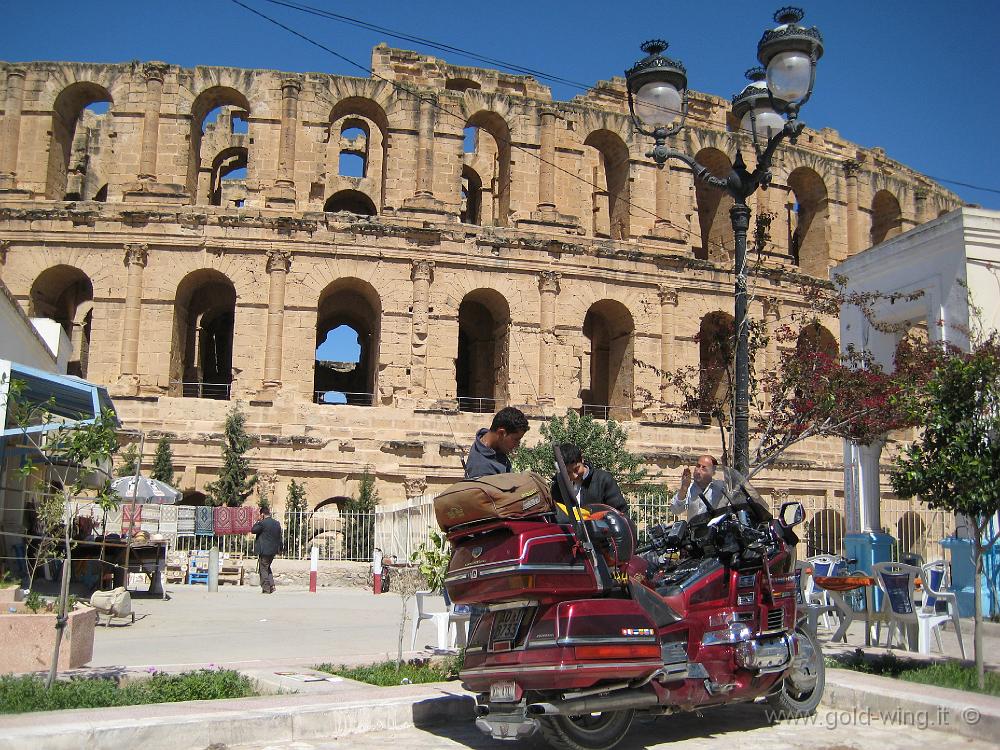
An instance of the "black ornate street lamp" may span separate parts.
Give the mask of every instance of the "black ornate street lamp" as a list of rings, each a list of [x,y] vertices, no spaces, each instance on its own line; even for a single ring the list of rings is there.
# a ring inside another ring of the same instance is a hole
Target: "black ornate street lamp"
[[[798,8],[786,7],[773,14],[778,26],[765,32],[758,45],[757,57],[763,67],[747,71],[751,83],[732,100],[732,110],[742,130],[748,132],[757,159],[755,169],[750,173],[738,149],[730,174],[723,178],[714,176],[691,156],[667,146],[666,140],[684,127],[688,106],[686,69],[681,63],[662,55],[669,45],[661,40],[650,40],[640,47],[648,55],[626,71],[629,107],[636,130],[654,139],[654,149],[647,154],[661,168],[671,157],[684,162],[692,169],[695,179],[729,194],[735,202],[730,211],[735,240],[735,318],[737,337],[735,364],[734,467],[745,474],[749,467],[749,364],[747,310],[746,244],[750,213],[746,199],[759,188],[766,189],[771,179],[770,166],[775,149],[787,137],[793,144],[805,125],[798,120],[799,109],[810,97],[814,83],[816,62],[823,54],[822,37],[816,27],[806,28],[800,25],[804,12]]]

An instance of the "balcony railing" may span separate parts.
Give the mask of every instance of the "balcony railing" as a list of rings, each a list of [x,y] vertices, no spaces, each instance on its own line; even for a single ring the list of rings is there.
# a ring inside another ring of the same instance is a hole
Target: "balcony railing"
[[[328,390],[314,391],[314,402],[321,405],[341,405],[372,406],[374,403],[374,393],[357,393]]]
[[[475,413],[494,413],[498,410],[500,402],[495,399],[489,398],[471,397],[461,396],[457,398],[459,411]]]
[[[628,421],[631,417],[631,408],[624,406],[615,406],[592,404],[584,404],[579,408],[579,413],[583,416],[589,416],[594,419],[601,420],[605,420]]]
[[[231,393],[231,383],[180,382],[176,382],[172,385],[180,387],[182,397],[187,398],[199,398],[221,400],[229,400]]]

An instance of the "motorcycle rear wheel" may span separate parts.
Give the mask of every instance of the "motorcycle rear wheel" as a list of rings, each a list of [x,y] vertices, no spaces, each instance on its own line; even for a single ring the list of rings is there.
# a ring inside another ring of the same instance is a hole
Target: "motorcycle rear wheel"
[[[635,711],[631,709],[573,716],[540,716],[540,731],[550,745],[558,750],[610,750],[623,740],[630,727]]]
[[[812,715],[823,697],[825,686],[825,665],[822,649],[815,635],[803,621],[796,628],[796,634],[799,640],[800,655],[796,657],[792,671],[784,677],[779,690],[767,698],[768,702],[776,711],[778,720],[794,719]]]

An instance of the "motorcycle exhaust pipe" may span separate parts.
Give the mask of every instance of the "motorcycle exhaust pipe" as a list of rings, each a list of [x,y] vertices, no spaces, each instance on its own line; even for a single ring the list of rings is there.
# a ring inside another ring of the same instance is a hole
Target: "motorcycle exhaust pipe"
[[[591,696],[567,700],[558,700],[529,704],[526,711],[530,715],[576,715],[634,709],[650,708],[658,705],[658,700],[655,693],[647,691],[628,691],[621,694],[600,696]]]

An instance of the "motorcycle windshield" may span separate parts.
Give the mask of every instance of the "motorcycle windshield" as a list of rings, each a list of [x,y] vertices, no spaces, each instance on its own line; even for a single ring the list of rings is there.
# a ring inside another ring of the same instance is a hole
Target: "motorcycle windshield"
[[[730,506],[737,510],[747,509],[753,520],[758,523],[772,520],[772,516],[765,501],[744,475],[731,467],[721,467],[725,486],[725,495]]]

